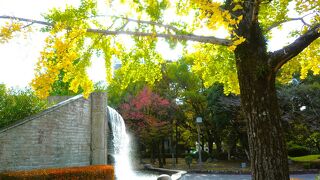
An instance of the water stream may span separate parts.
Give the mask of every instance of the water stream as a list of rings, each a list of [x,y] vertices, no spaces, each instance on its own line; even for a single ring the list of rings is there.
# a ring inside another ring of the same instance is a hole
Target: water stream
[[[135,173],[132,169],[130,155],[130,140],[129,136],[126,132],[126,129],[124,121],[120,114],[114,109],[108,106],[108,110],[109,120],[108,124],[109,128],[108,133],[108,163],[113,163],[115,168],[115,175],[117,180],[138,180],[156,179],[157,175],[147,175],[139,174]]]

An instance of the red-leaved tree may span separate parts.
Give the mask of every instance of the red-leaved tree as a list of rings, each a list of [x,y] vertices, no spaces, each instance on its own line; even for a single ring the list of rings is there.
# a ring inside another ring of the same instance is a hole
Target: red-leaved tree
[[[174,104],[169,101],[169,100],[162,97],[155,93],[149,88],[145,86],[135,97],[130,97],[128,101],[120,105],[120,112],[124,119],[129,130],[134,136],[140,146],[149,153],[150,153],[152,162],[157,157],[159,161],[159,166],[161,167],[165,164],[164,151],[164,141],[170,137],[169,134],[170,130],[169,123],[173,115],[172,111]]]

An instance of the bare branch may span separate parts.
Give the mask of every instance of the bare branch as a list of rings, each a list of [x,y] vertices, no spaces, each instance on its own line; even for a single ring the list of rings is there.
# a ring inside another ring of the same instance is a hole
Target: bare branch
[[[131,31],[115,30],[116,31],[97,29],[87,29],[87,32],[92,33],[96,33],[106,35],[126,35],[141,36],[145,36],[158,37],[167,39],[186,40],[195,41],[205,43],[217,44],[221,45],[228,46],[232,45],[232,41],[227,39],[223,39],[212,36],[201,36],[190,34],[177,34],[179,33],[173,34],[158,33],[146,32]],[[25,22],[30,22],[35,24],[39,24],[49,26],[54,26],[54,24],[43,21],[34,20],[30,19],[23,18],[11,16],[0,16],[0,19],[13,19]],[[157,23],[146,21],[139,21],[144,23],[153,24],[151,23],[157,24],[159,23]],[[168,26],[166,25],[160,25],[163,26]]]
[[[116,18],[112,23],[107,29],[108,30],[109,30],[113,27],[117,20]]]
[[[23,29],[33,25],[35,23],[30,23],[26,25],[21,28]]]
[[[8,19],[21,21],[26,22],[30,22],[35,24],[39,24],[49,26],[53,26],[53,24],[43,21],[35,20],[31,19],[23,18],[12,16],[0,16],[0,19]]]
[[[93,16],[90,18],[101,17],[113,17],[117,19],[121,19],[120,18],[128,21],[129,22],[134,22],[138,24],[146,24],[153,25],[166,28],[167,29],[173,30],[173,31],[177,32],[181,31],[179,29],[173,26],[166,24],[162,24],[157,22],[142,20],[134,19],[125,17],[117,16],[101,15],[95,15],[97,16]]]
[[[290,18],[277,22],[276,22],[266,29],[266,32],[268,32],[274,28],[275,28],[280,25],[287,22],[294,21],[300,21],[305,25],[311,27],[311,25],[305,22],[304,18],[309,15],[311,14],[308,14],[302,17],[294,18]]]
[[[130,21],[126,21],[122,26],[116,29],[116,31],[120,31],[124,29],[127,25],[129,22]],[[109,27],[108,29],[110,29]]]
[[[160,27],[164,27],[164,28],[172,30],[176,32],[177,32],[181,31],[177,28],[173,26],[159,23],[150,21],[140,20],[133,19],[129,18],[124,18],[123,16],[123,19],[125,19],[131,22],[135,22],[139,24],[144,24],[155,25]]]
[[[320,37],[320,24],[317,24],[312,28],[298,38],[292,43],[285,47],[281,49],[271,53],[271,57],[269,61],[269,66],[276,72],[286,63],[301,52],[315,40]]]

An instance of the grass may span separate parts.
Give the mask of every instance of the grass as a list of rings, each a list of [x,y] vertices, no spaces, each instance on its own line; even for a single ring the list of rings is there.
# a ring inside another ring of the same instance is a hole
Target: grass
[[[289,157],[292,161],[299,162],[314,162],[319,161],[320,163],[320,154],[316,154],[318,155],[310,155],[298,157]]]

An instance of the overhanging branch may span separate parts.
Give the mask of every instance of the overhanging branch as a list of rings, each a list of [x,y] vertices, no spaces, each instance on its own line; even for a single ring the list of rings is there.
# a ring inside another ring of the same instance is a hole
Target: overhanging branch
[[[179,29],[173,26],[165,24],[163,24],[151,21],[139,20],[128,18],[124,18],[124,17],[122,18],[130,22],[134,22],[138,24],[146,24],[153,25],[166,28],[167,29],[174,30],[172,31],[179,32]]]
[[[213,36],[201,36],[190,34],[185,35],[183,34],[174,34],[154,33],[145,32],[129,31],[112,31],[96,29],[87,29],[87,32],[94,33],[102,34],[107,35],[124,35],[143,36],[149,36],[163,38],[167,39],[186,40],[195,41],[205,43],[217,44],[226,46],[230,46],[232,43],[232,41],[230,40],[217,38]]]
[[[168,39],[174,39],[183,41],[187,41],[187,40],[205,43],[208,43],[221,45],[228,46],[232,45],[232,41],[227,39],[223,39],[212,36],[202,36],[191,34],[179,34],[177,31],[176,34],[156,33],[149,32],[129,31],[123,31],[122,29],[113,31],[112,30],[94,29],[90,29],[91,28],[87,29],[88,34],[89,33],[94,33],[106,35],[122,35],[143,36],[147,36],[163,38]],[[0,19],[9,19],[21,21],[26,22],[30,22],[34,24],[38,24],[48,26],[54,26],[54,24],[43,21],[17,17],[13,16],[0,16]],[[153,24],[152,22],[146,21],[141,21],[139,22],[144,23]],[[168,28],[173,29],[173,26],[161,25]],[[158,23],[154,23],[154,25],[159,25]],[[131,18],[130,21],[134,21]]]
[[[305,25],[311,27],[311,25],[307,23],[304,19],[305,17],[311,15],[312,13],[305,15],[301,17],[295,18],[290,18],[277,22],[276,22],[267,28],[266,31],[267,32],[273,29],[274,28],[275,28],[280,25],[287,22],[294,21],[300,21]]]
[[[0,16],[0,19],[8,19],[21,21],[26,22],[30,22],[36,24],[44,25],[49,26],[53,26],[53,24],[43,21],[35,20],[31,19],[23,18],[12,16]]]
[[[269,61],[269,65],[270,65],[274,72],[278,71],[281,67],[291,59],[297,55],[301,52],[315,40],[320,37],[320,24],[317,24],[312,28],[298,38],[292,43],[285,47],[281,49],[271,53],[271,57]]]

